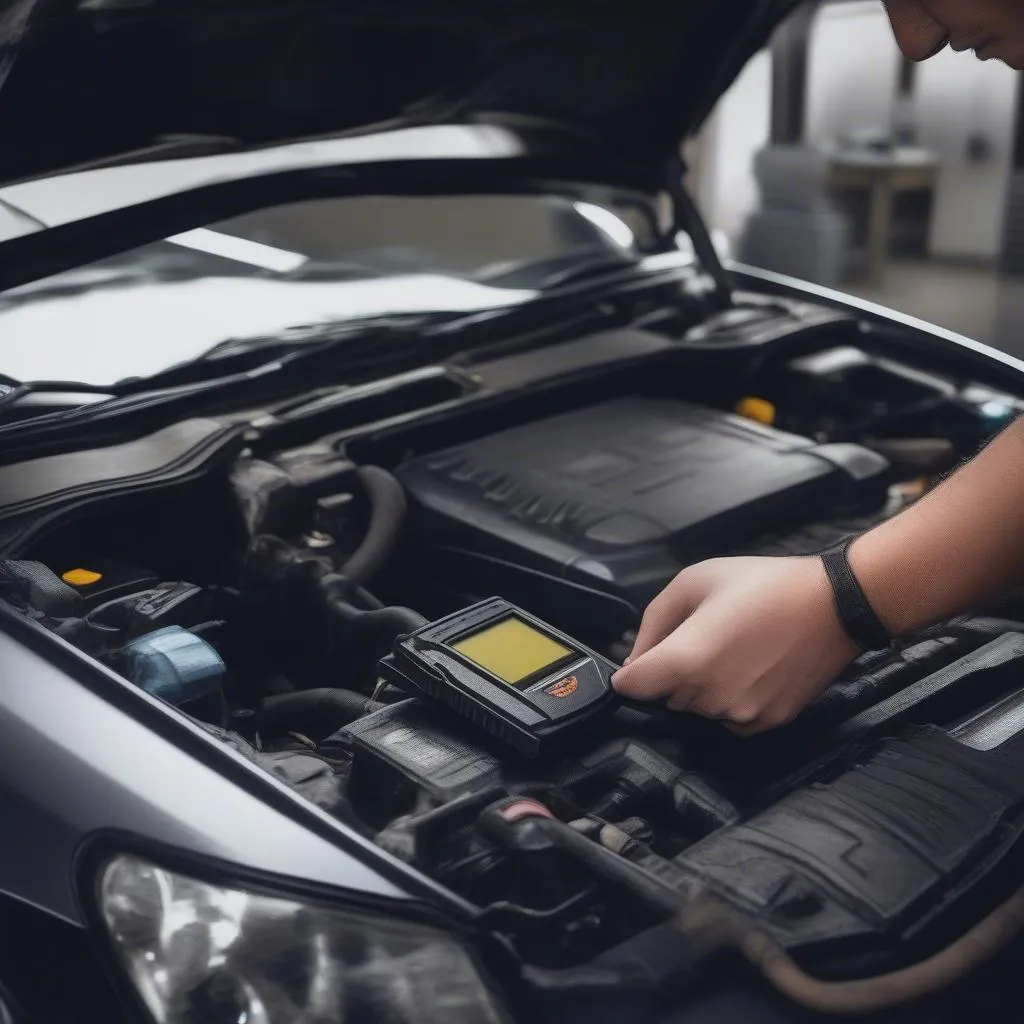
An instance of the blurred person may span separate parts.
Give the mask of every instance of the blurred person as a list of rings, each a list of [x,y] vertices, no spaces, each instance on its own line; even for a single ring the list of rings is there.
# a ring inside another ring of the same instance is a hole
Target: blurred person
[[[666,700],[670,708],[724,721],[734,731],[746,735],[788,723],[867,647],[884,646],[888,639],[953,616],[1024,585],[1024,421],[1012,423],[969,462],[907,510],[824,555],[800,557],[737,557],[708,560],[685,569],[646,609],[632,653],[614,679],[616,690],[634,700]],[[1024,69],[1024,0],[890,0],[886,5],[896,42],[908,60],[923,61],[948,46],[957,51],[972,49],[979,59],[999,59],[1016,69]]]

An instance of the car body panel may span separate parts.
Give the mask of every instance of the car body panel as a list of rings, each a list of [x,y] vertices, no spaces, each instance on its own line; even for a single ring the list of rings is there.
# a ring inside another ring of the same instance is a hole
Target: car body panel
[[[944,351],[972,368],[984,369],[990,376],[995,368],[1006,373],[1000,373],[1010,383],[1024,374],[1024,360],[956,332],[906,314],[898,310],[830,288],[757,267],[734,262],[729,265],[739,282],[748,287],[771,291],[872,318],[881,323],[906,329],[905,340],[934,358]]]
[[[372,4],[363,0],[224,0],[216,4],[178,0],[6,0],[0,14],[0,180],[36,176],[156,145],[170,134],[229,149],[312,136],[364,131],[372,125],[407,126],[454,119],[467,122],[512,117],[561,125],[579,138],[599,139],[610,152],[632,151],[659,166],[674,154],[681,139],[696,128],[716,98],[793,4],[793,0],[645,0],[629,5],[581,0],[535,3],[389,0]]]
[[[402,890],[344,850],[301,823],[298,802],[289,816],[186,752],[62,670],[40,652],[23,645],[0,625],[0,750],[0,813],[4,834],[17,840],[4,843],[0,864],[0,889],[72,923],[83,923],[71,869],[80,846],[89,835],[104,831],[123,832],[270,875],[291,877],[300,865],[302,880],[334,890],[346,890],[385,900],[405,900]],[[295,796],[282,786],[286,799]]]
[[[0,188],[0,289],[11,288],[151,242],[272,205],[325,196],[515,194],[545,193],[606,202],[620,195],[640,203],[665,183],[664,169],[612,158],[590,147],[583,151],[560,134],[532,129],[485,126],[433,125],[347,139],[275,147],[257,152],[89,170]]]

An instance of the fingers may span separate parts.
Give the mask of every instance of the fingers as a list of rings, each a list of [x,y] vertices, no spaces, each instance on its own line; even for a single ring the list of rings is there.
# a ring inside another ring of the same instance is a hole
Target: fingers
[[[887,0],[885,5],[897,44],[905,56],[911,61],[922,61],[934,55],[944,47],[947,41],[947,31],[927,13],[919,0]]]
[[[686,619],[690,616],[699,603],[701,595],[692,570],[684,570],[648,605],[637,633],[637,637],[627,663],[634,662],[664,640]]]
[[[693,714],[721,722],[736,735],[749,736],[787,724],[795,715],[794,701],[777,699],[765,705],[749,685],[739,689],[722,683],[715,670],[716,659],[703,652],[700,643],[701,617],[698,613],[660,643],[619,670],[612,679],[617,692],[631,699],[643,701],[665,700],[668,710]]]
[[[652,701],[669,698],[669,707],[675,710],[685,710],[698,683],[701,668],[687,648],[687,640],[683,627],[641,654],[633,657],[613,676],[613,685],[621,695],[635,700]]]
[[[799,703],[793,699],[792,695],[782,695],[768,701],[754,699],[740,700],[736,710],[723,716],[726,728],[735,735],[745,737],[776,729],[789,724],[794,720],[800,709]]]

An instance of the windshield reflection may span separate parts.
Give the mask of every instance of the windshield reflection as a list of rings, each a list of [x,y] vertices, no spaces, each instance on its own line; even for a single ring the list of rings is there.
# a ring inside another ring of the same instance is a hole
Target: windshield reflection
[[[439,197],[345,197],[316,199],[276,206],[189,231],[0,294],[0,372],[19,381],[58,377],[103,386],[131,377],[144,377],[200,356],[226,340],[273,335],[293,327],[308,327],[369,317],[498,310],[527,302],[584,263],[595,267],[631,264],[637,258],[642,242],[615,211],[554,196],[443,196]]]
[[[299,282],[225,277],[117,288],[103,287],[39,302],[26,302],[0,312],[2,371],[17,380],[35,379],[58,367],[60,377],[103,386],[129,376],[149,376],[173,364],[195,358],[226,339],[278,333],[290,327],[379,315],[493,309],[520,304],[536,297],[534,290],[497,288],[442,275],[418,274],[352,282]]]

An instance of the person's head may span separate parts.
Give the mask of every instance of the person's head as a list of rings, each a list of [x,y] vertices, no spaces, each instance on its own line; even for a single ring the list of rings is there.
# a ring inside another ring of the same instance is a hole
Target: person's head
[[[898,45],[907,58],[916,61],[924,60],[938,52],[947,44],[954,50],[974,50],[980,60],[997,59],[1016,69],[1024,69],[1024,0],[884,0]]]

